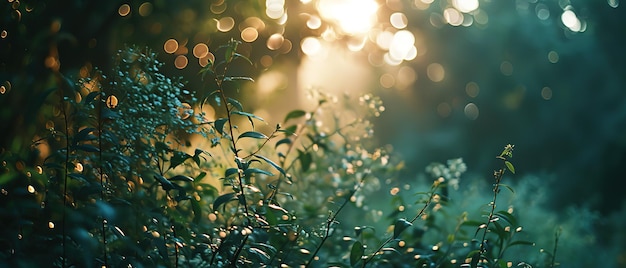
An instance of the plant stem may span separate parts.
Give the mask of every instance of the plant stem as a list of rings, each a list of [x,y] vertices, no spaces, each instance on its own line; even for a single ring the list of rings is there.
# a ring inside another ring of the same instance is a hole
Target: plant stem
[[[325,233],[320,243],[305,265],[304,267],[309,267],[326,241],[332,234],[332,225],[336,223],[336,219],[339,214],[342,210],[347,204],[350,200],[353,195],[359,190],[363,183],[365,178],[369,173],[364,173],[364,174],[361,180],[344,200],[344,201],[340,206],[335,213],[331,213],[326,223]]]
[[[424,214],[425,210],[429,207],[432,202],[435,195],[435,192],[441,183],[435,182],[432,187],[430,192],[429,193],[429,198],[422,208],[421,209],[409,222],[412,224]],[[368,263],[389,243],[394,239],[393,235],[388,238],[373,252],[363,261],[363,263],[362,267],[366,267],[367,263]]]
[[[69,124],[67,112],[65,105],[63,78],[60,73],[56,72],[57,83],[59,86],[59,94],[60,100],[61,110],[63,117],[64,122],[65,140],[65,152],[63,182],[63,198],[62,227],[62,267],[65,268],[66,264],[67,253],[66,238],[67,232],[66,234],[67,200],[68,174],[68,172],[70,157]]]
[[[555,235],[555,244],[553,250],[551,264],[550,268],[551,267],[555,267],[556,261],[556,255],[557,249],[560,233],[560,228],[556,230]]]
[[[98,151],[99,167],[100,171],[99,173],[100,177],[101,193],[101,201],[104,202],[106,201],[106,186],[104,173],[103,166],[103,155],[102,157],[103,148],[102,144],[103,144],[102,136],[104,127],[104,124],[102,118],[102,110],[103,100],[101,99],[104,95],[100,93],[100,99],[97,106],[97,120],[98,142]],[[104,267],[109,267],[108,262],[107,242],[106,229],[107,220],[104,216],[102,219],[102,228],[101,230],[103,242],[103,251]]]
[[[237,144],[235,140],[234,133],[234,129],[231,115],[226,96],[222,88],[222,83],[219,79],[218,86],[221,98],[225,108],[229,127],[229,131],[231,142],[232,147],[235,158],[239,158],[239,152],[237,148]],[[245,215],[248,216],[248,210],[245,192],[244,189],[242,173],[238,171],[238,184],[240,191],[244,208]]]

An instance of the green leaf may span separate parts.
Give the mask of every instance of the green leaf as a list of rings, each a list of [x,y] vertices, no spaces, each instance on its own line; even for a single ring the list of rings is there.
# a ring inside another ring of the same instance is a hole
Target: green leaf
[[[306,112],[302,110],[294,110],[290,112],[285,116],[284,122],[286,122],[290,119],[298,118],[303,116],[306,115]]]
[[[194,179],[188,176],[182,175],[177,175],[169,179],[169,181],[182,181],[193,182],[194,180]]]
[[[361,260],[364,253],[364,251],[362,243],[360,241],[356,241],[352,246],[350,254],[350,263],[353,267],[354,266]]]
[[[193,222],[196,224],[200,223],[200,222],[202,218],[202,210],[200,204],[196,199],[192,198],[191,201],[191,205],[194,216],[193,217]]]
[[[226,118],[219,118],[214,122],[214,126],[217,132],[221,135],[223,134],[224,124],[229,120]]]
[[[511,193],[515,193],[514,189],[510,186],[509,185],[500,183],[499,185],[502,187],[504,187],[508,189]]]
[[[535,243],[530,241],[525,241],[517,240],[519,241],[514,241],[509,244],[508,243],[508,248],[509,247],[513,246],[518,245],[535,246]]]
[[[168,191],[174,189],[174,188],[178,189],[182,188],[178,185],[173,183],[166,179],[162,176],[158,174],[154,175],[154,177],[161,185],[163,189],[163,190]]]
[[[289,135],[295,135],[295,133],[297,130],[297,125],[292,125],[288,127],[283,130],[280,130],[280,132],[284,132],[288,134]]]
[[[87,180],[86,176],[83,175],[78,173],[68,173],[67,175],[71,178],[77,180],[82,181],[80,182],[85,182],[86,184]]]
[[[515,169],[512,163],[508,161],[505,161],[505,164],[507,168],[511,173],[515,174]]]
[[[233,192],[234,193],[228,193],[220,196],[215,199],[213,203],[213,210],[216,212],[219,207],[220,206],[231,201],[237,200],[238,199],[237,194]]]
[[[289,214],[287,210],[277,205],[273,204],[267,204],[268,208],[270,208],[274,210],[280,211],[284,214]]]
[[[86,103],[87,104],[91,104],[100,93],[101,95],[101,92],[99,91],[92,91],[94,92],[90,92],[88,95],[83,98],[82,102]]]
[[[192,156],[183,152],[179,151],[175,151],[173,156],[170,159],[170,168],[173,169],[175,168],[186,161],[188,159],[192,158]]]
[[[263,160],[267,163],[274,167],[277,170],[282,174],[286,176],[286,173],[284,169],[274,162],[266,157],[261,155],[256,155],[254,156]]]
[[[244,112],[240,111],[231,111],[231,114],[239,115],[243,116],[247,116],[247,117],[256,119],[260,121],[265,122],[264,119],[251,113]]]
[[[119,118],[121,118],[121,115],[116,111],[114,111],[107,107],[105,107],[101,109],[101,111],[100,115],[102,119],[113,120]]]
[[[411,226],[413,224],[405,219],[402,218],[397,220],[394,226],[394,233],[393,238],[395,239],[407,228]]]
[[[89,133],[97,129],[94,128],[85,128],[81,130],[74,136],[74,143],[79,143],[77,142],[88,140],[92,140],[96,138],[97,137]]]
[[[499,211],[495,213],[495,215],[505,220],[513,226],[511,227],[517,227],[518,225],[518,221],[517,223],[516,217],[506,211]]]
[[[87,152],[98,152],[100,151],[98,147],[88,144],[79,144],[81,145],[76,145],[74,148],[77,150],[79,150]]]
[[[227,170],[226,168],[225,174],[225,178],[228,178],[235,174],[236,174],[240,171],[239,170],[238,168],[228,168]]]
[[[249,137],[247,138],[264,139],[268,139],[268,137],[264,134],[259,132],[253,131],[249,131],[245,132],[240,135],[239,135],[238,139],[244,138]]]
[[[275,144],[275,148],[276,148],[280,145],[285,144],[290,144],[292,143],[291,139],[287,138],[285,138],[280,140]]]
[[[302,171],[304,172],[308,171],[311,165],[312,161],[312,157],[310,153],[311,152],[304,152],[300,150],[296,150],[298,151],[298,158],[300,162],[302,167]]]
[[[265,263],[269,261],[271,257],[270,256],[269,254],[258,248],[252,247],[247,250],[252,254],[252,255],[257,257],[259,261],[259,263]]]
[[[252,174],[263,174],[269,176],[273,176],[275,175],[271,173],[265,170],[264,170],[257,168],[249,168],[245,170],[244,173],[246,176],[250,176]]]
[[[237,100],[229,97],[227,98],[227,102],[231,104],[234,108],[240,111],[243,111],[243,107],[241,103]]]
[[[224,77],[223,80],[224,82],[241,81],[247,81],[254,82],[254,79],[250,78],[251,77],[239,76],[226,76],[228,77]]]
[[[243,59],[251,65],[253,65],[252,61],[247,57],[243,55],[238,53],[234,53],[234,58],[232,59],[234,59],[238,58]]]

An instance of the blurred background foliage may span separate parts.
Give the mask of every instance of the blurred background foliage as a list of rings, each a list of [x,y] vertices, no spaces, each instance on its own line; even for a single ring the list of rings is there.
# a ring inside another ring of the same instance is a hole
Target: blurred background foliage
[[[241,73],[257,72],[258,82],[241,90],[241,98],[259,110],[254,111],[270,122],[279,121],[284,112],[306,104],[305,91],[311,87],[337,94],[371,91],[385,102],[384,112],[374,123],[379,144],[391,144],[406,166],[403,178],[410,182],[431,162],[462,156],[469,169],[467,179],[491,179],[478,173],[491,169],[494,148],[513,142],[518,148],[515,160],[521,187],[529,187],[527,192],[544,195],[526,199],[546,207],[537,221],[550,217],[561,217],[593,223],[588,228],[594,244],[614,248],[619,263],[626,263],[624,226],[626,222],[623,167],[626,163],[626,101],[623,7],[618,0],[374,0],[231,1],[225,0],[155,1],[31,1],[5,0],[0,5],[0,63],[1,147],[17,151],[29,147],[31,138],[46,122],[36,115],[57,70],[72,80],[88,77],[94,69],[114,70],[114,54],[127,45],[146,46],[158,52],[165,74],[184,77],[190,81],[185,86],[192,89],[201,87],[196,74],[213,56],[217,44],[223,44],[232,38],[244,41],[240,47],[255,66]]]

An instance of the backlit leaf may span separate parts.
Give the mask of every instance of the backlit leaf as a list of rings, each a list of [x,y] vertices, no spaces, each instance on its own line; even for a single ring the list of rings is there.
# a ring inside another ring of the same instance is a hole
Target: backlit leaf
[[[248,131],[243,133],[237,138],[244,138],[249,137],[247,138],[263,139],[267,139],[268,137],[264,134],[259,132],[253,131]]]
[[[294,110],[290,112],[285,116],[284,122],[286,122],[290,119],[298,118],[303,116],[307,113],[305,111],[301,110]]]
[[[274,162],[266,157],[261,155],[256,155],[254,156],[263,160],[267,163],[274,167],[277,170],[282,174],[286,176],[286,173],[284,169]]]
[[[515,174],[515,169],[512,163],[508,161],[505,161],[505,164],[507,168],[511,173]]]
[[[247,81],[254,82],[254,79],[250,78],[251,77],[239,76],[226,76],[228,77],[224,77],[224,81],[230,82],[231,81]]]
[[[312,161],[312,157],[310,153],[311,152],[304,152],[300,150],[298,150],[298,158],[300,162],[302,167],[302,171],[306,172],[307,171],[308,171],[311,165]]]
[[[215,210],[215,211],[222,205],[231,201],[237,200],[238,198],[236,193],[227,193],[216,198],[213,203],[213,210]]]
[[[252,174],[263,174],[268,176],[272,176],[275,175],[267,171],[261,169],[255,168],[249,168],[245,170],[244,173],[246,176],[250,176]]]
[[[355,266],[361,259],[363,255],[364,251],[362,243],[360,241],[356,241],[352,246],[350,256],[350,264],[353,266]]]
[[[223,131],[225,123],[229,120],[226,118],[218,118],[214,123],[215,130],[220,134],[220,135],[223,134]]]
[[[194,180],[194,179],[188,176],[182,175],[177,175],[169,179],[171,181],[182,181],[193,182]]]
[[[405,219],[402,218],[397,220],[394,226],[394,233],[393,238],[395,239],[407,228],[411,226],[413,224]]]
[[[250,118],[253,118],[258,120],[264,122],[264,119],[251,113],[244,112],[240,111],[231,111],[231,114],[246,116]]]
[[[227,99],[228,103],[229,103],[236,109],[240,111],[243,111],[243,107],[241,103],[237,100],[229,97]]]

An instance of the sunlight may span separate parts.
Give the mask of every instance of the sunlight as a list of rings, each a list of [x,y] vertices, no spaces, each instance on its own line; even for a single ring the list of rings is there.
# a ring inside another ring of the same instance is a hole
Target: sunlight
[[[376,13],[379,5],[373,0],[320,0],[318,3],[317,8],[321,16],[337,23],[343,33],[350,35],[361,34],[368,32],[376,22]]]

